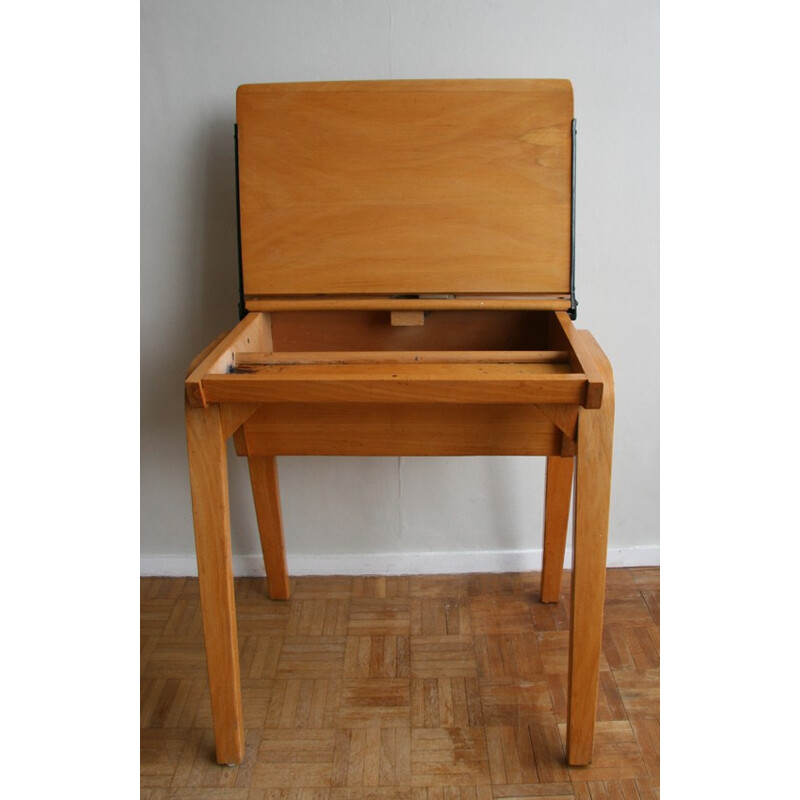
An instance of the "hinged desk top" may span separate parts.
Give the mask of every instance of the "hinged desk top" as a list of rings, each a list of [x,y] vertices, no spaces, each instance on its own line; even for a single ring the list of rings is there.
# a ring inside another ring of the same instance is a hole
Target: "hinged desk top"
[[[551,308],[566,308],[570,290],[573,90],[567,80],[435,80],[243,85],[237,91],[237,115],[243,287],[248,309],[257,309],[265,297],[448,295],[536,296]]]

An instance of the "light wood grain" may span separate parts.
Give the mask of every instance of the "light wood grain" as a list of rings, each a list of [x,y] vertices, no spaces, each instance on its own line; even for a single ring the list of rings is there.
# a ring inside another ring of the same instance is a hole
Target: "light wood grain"
[[[237,95],[237,112],[244,282],[245,294],[350,293],[569,292],[572,92],[568,80],[520,81],[401,81],[328,84],[276,84],[240,86]]]
[[[328,403],[319,405],[303,403],[271,403],[263,406],[244,426],[241,454],[280,455],[543,455],[559,453],[561,448],[561,432],[532,405],[460,405],[449,407],[438,404],[376,404]]]
[[[559,602],[561,591],[561,584],[566,545],[567,531],[574,466],[574,458],[569,457],[550,456],[547,461],[545,492],[545,506],[541,601],[547,603]]]
[[[538,350],[534,351],[361,351],[301,352],[237,353],[232,371],[237,372],[253,372],[262,366],[308,364],[399,364],[422,363],[569,363],[569,351]]]
[[[290,591],[284,539],[277,469],[274,456],[252,455],[248,459],[248,463],[265,568],[268,580],[269,594],[272,599],[288,599]]]
[[[390,321],[392,326],[420,326],[424,325],[425,317],[425,312],[422,310],[399,310],[390,312]]]
[[[569,316],[563,312],[556,312],[551,317],[551,341],[570,351],[570,358],[574,371],[584,374],[587,379],[587,394],[583,404],[585,408],[597,409],[601,407],[604,379],[592,355],[592,351],[585,343],[582,331],[578,331]]]
[[[454,294],[445,299],[375,295],[340,295],[332,294],[324,296],[282,295],[251,295],[246,298],[246,308],[250,311],[391,310],[521,310],[568,310],[571,306],[570,296],[562,293],[531,293],[512,295],[506,293],[477,295]]]
[[[480,728],[411,728],[411,778],[412,786],[479,786],[491,784],[485,732]]]
[[[602,406],[595,410],[584,408],[579,410],[575,493],[573,564],[571,610],[567,757],[570,765],[585,765],[591,762],[594,727],[597,705],[598,673],[602,639],[603,606],[605,586],[614,414],[613,374],[608,360],[589,332],[580,331],[586,357],[593,361],[592,369],[603,377]]]
[[[539,403],[537,406],[541,412],[551,420],[564,434],[566,438],[572,440],[576,439],[578,407],[570,405]]]
[[[214,407],[206,409],[186,405],[187,439],[196,549],[208,673],[218,762],[224,764],[239,763],[243,758],[244,740],[230,533],[227,460],[218,409]]]
[[[226,331],[220,334],[199,353],[191,362],[187,370],[187,378],[195,371],[200,364],[204,362],[215,349],[228,335],[230,331]]]
[[[186,400],[191,406],[205,407],[209,404],[204,393],[202,381],[205,376],[212,374],[224,374],[234,365],[236,352],[272,350],[269,314],[255,312],[247,315],[226,335],[220,337],[193,361],[185,382],[185,392]]]
[[[221,403],[276,402],[351,402],[382,403],[400,402],[417,403],[502,403],[506,404],[555,403],[584,403],[587,389],[586,376],[571,374],[567,365],[553,364],[471,364],[359,365],[343,364],[322,366],[313,365],[267,366],[252,374],[209,375],[203,381],[203,391],[208,401]]]
[[[223,436],[226,439],[236,434],[244,422],[256,411],[259,406],[257,403],[239,403],[237,404],[226,404],[218,406],[220,414]]]

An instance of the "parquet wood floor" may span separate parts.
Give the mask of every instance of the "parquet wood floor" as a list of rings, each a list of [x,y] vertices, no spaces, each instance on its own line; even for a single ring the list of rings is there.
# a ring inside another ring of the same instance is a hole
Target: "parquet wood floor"
[[[594,761],[589,767],[567,768],[564,758],[569,602],[568,572],[559,605],[539,603],[539,574],[384,577],[310,577],[293,579],[291,601],[269,601],[264,579],[238,579],[236,585],[246,741],[245,760],[237,767],[219,767],[215,761],[196,579],[141,579],[141,799],[216,800],[510,800],[515,797],[560,800],[648,800],[659,796],[659,569],[609,569]]]

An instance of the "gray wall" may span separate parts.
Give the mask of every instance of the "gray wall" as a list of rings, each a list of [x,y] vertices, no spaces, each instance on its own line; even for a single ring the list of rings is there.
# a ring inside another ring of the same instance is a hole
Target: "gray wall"
[[[659,7],[651,0],[549,2],[545,0],[171,0],[143,0],[141,27],[141,551],[143,572],[168,574],[190,570],[193,545],[183,423],[182,381],[190,359],[218,334],[238,321],[233,142],[235,88],[241,83],[354,79],[564,77],[573,81],[578,132],[577,247],[578,326],[591,329],[612,360],[618,388],[610,542],[613,563],[650,563],[657,557],[659,508],[659,270]],[[380,459],[284,458],[279,460],[290,567],[297,571],[385,568],[368,554],[401,553],[387,570],[504,567],[494,551],[534,551],[541,546],[543,464],[541,459]],[[232,526],[238,572],[257,564],[258,542],[245,464],[237,458],[231,468]],[[451,551],[447,559],[419,557],[427,551]]]

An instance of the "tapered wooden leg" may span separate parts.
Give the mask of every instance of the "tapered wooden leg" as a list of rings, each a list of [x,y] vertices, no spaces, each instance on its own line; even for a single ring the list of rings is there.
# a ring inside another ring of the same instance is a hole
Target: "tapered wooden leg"
[[[290,593],[287,564],[282,522],[276,460],[274,456],[249,456],[248,461],[258,525],[268,583],[270,599],[289,599]]]
[[[578,420],[577,457],[575,480],[575,497],[568,709],[567,732],[567,760],[570,765],[584,765],[591,762],[597,703],[605,586],[614,412],[613,379],[608,361],[589,334],[587,342],[604,377],[602,406],[596,410],[580,409]]]
[[[541,597],[541,601],[546,603],[559,601],[563,569],[574,466],[574,457],[549,456],[547,460],[545,499],[545,508]]]
[[[244,753],[244,738],[231,547],[226,447],[218,407],[196,408],[187,406],[186,413],[189,465],[201,604],[217,762],[224,764],[240,764]]]

